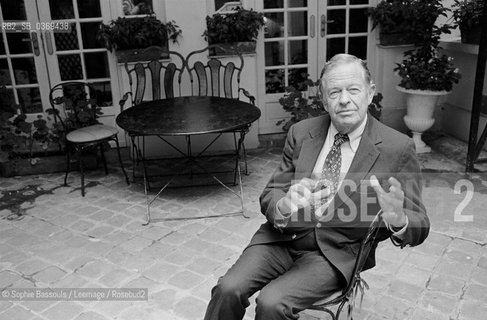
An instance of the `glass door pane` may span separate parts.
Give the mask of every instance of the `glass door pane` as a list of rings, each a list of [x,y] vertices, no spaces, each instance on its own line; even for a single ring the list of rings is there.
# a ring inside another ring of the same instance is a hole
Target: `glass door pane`
[[[319,8],[323,13],[321,16],[321,37],[325,38],[324,44],[320,48],[320,52],[325,52],[319,56],[322,56],[327,60],[337,53],[349,53],[355,55],[364,60],[367,60],[368,24],[367,9],[369,5],[369,0],[328,0],[326,8]]]
[[[43,106],[48,106],[46,91],[49,87],[45,63],[42,58],[41,46],[39,35],[35,30],[35,26],[37,19],[35,8],[31,3],[24,0],[14,1],[4,0],[0,0],[0,20],[10,24],[16,28],[1,28],[0,39],[0,86],[5,86],[12,102],[19,105],[22,112],[29,114],[35,114],[43,112]]]
[[[50,67],[51,77],[53,85],[63,81],[86,81],[93,84],[99,91],[96,95],[101,98],[99,102],[102,107],[112,107],[114,103],[111,76],[111,69],[108,57],[108,51],[97,41],[95,36],[100,24],[103,20],[103,6],[107,4],[100,0],[37,0],[45,5],[40,10],[41,20],[67,23],[71,26],[67,32],[43,31],[47,44],[46,56]]]
[[[308,90],[305,81],[308,77],[315,80],[318,72],[317,63],[317,35],[316,31],[318,0],[267,0],[262,2],[265,20],[264,37],[265,104],[263,115],[260,120],[260,133],[282,132],[282,125],[277,125],[279,121],[290,117],[289,113],[285,112],[279,101],[289,86],[304,92]]]
[[[264,32],[266,94],[280,94],[284,93],[287,86],[292,86],[300,90],[306,90],[302,83],[313,70],[308,61],[314,61],[308,56],[316,51],[309,48],[316,45],[309,41],[309,33],[310,27],[309,18],[308,1],[302,0],[298,1],[294,0],[276,0],[274,1],[264,1],[264,7],[265,25]]]

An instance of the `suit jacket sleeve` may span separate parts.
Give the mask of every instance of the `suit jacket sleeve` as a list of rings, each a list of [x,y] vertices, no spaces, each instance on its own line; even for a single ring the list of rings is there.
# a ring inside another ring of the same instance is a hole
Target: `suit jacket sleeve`
[[[415,144],[409,139],[407,144],[400,159],[396,178],[400,181],[405,195],[404,204],[403,206],[409,222],[406,231],[402,237],[402,242],[391,236],[392,242],[402,248],[407,245],[414,246],[421,244],[425,240],[429,233],[430,223],[421,197],[422,191],[422,180],[419,163],[415,151]]]
[[[288,132],[284,147],[280,164],[278,168],[276,169],[260,197],[261,212],[265,215],[268,221],[278,229],[278,225],[283,224],[283,216],[276,212],[276,206],[278,201],[285,196],[292,183],[294,178],[295,168],[293,161],[296,143],[294,135],[293,125]]]

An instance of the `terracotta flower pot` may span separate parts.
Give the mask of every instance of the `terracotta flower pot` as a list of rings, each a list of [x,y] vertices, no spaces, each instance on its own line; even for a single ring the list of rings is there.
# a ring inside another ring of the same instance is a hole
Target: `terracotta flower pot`
[[[407,94],[407,113],[404,117],[404,121],[407,127],[411,130],[416,147],[416,153],[426,153],[431,151],[431,148],[425,144],[421,137],[424,132],[433,126],[435,119],[433,118],[434,110],[440,96],[450,94],[446,91],[414,90],[407,89],[396,85],[396,89]]]

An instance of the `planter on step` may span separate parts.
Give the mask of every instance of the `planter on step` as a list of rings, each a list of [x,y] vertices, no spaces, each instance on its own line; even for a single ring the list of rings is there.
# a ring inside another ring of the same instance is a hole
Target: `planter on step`
[[[451,92],[445,91],[417,90],[410,90],[396,85],[396,89],[407,94],[407,113],[404,117],[404,121],[407,127],[411,130],[416,147],[416,153],[426,153],[431,151],[431,148],[423,141],[421,137],[424,132],[433,126],[435,119],[433,118],[434,110],[440,96],[449,94]]]

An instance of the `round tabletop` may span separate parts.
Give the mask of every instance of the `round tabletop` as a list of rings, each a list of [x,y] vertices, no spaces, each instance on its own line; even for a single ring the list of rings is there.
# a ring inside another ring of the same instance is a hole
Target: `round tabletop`
[[[132,135],[190,135],[210,133],[216,133],[238,129],[253,122],[259,118],[261,114],[260,110],[252,104],[234,99],[206,96],[186,96],[181,97],[144,102],[134,107],[124,110],[117,116],[116,121],[117,125]]]

